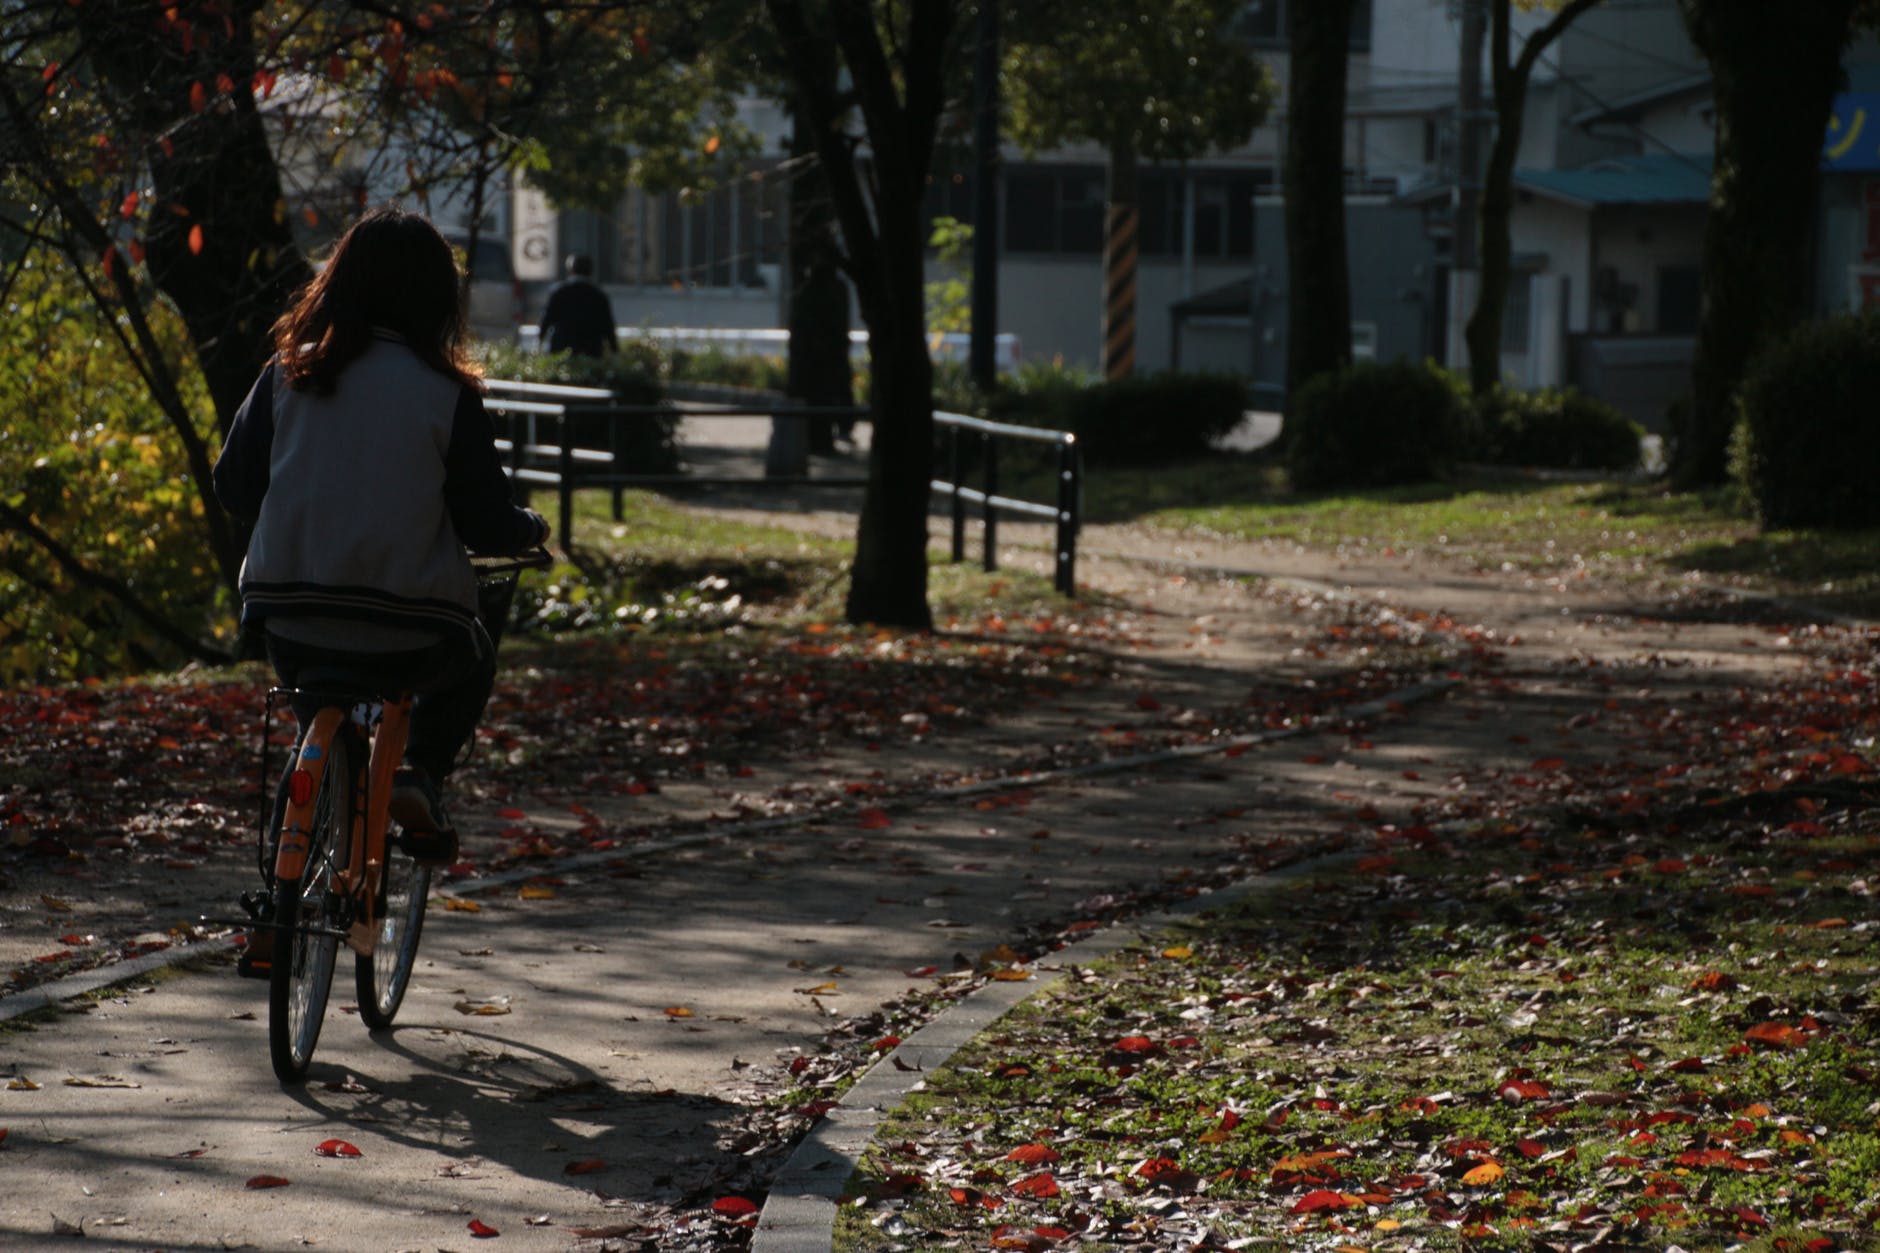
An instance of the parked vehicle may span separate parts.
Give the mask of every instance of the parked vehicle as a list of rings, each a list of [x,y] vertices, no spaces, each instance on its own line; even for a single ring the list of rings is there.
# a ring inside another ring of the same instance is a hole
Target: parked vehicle
[[[474,266],[470,266],[466,254],[468,236],[460,231],[444,231],[445,236],[472,274],[467,307],[467,317],[472,334],[481,339],[515,341],[527,307],[526,293],[521,281],[515,277],[507,240],[497,235],[481,234],[477,237]]]

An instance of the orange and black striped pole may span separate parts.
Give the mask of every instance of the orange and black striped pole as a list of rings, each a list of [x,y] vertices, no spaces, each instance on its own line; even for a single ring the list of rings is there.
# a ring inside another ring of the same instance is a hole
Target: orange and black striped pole
[[[1105,379],[1112,381],[1128,377],[1134,371],[1135,351],[1137,267],[1139,247],[1139,215],[1135,154],[1132,147],[1119,146],[1111,152],[1104,258],[1104,299],[1102,368]]]

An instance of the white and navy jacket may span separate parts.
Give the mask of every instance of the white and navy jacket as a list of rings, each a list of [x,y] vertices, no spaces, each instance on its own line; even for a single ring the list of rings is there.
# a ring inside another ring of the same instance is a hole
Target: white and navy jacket
[[[245,626],[276,616],[354,620],[476,639],[476,581],[467,553],[519,552],[545,540],[549,527],[537,513],[515,505],[494,444],[494,429],[477,391],[428,367],[395,334],[380,330],[367,350],[342,370],[332,393],[324,396],[291,388],[277,362],[270,363],[240,407],[213,473],[217,498],[233,516],[255,522],[239,581]]]

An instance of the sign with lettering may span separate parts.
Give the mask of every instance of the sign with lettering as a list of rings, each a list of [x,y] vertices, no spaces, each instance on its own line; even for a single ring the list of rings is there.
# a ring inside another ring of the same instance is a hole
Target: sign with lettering
[[[1822,149],[1822,168],[1835,171],[1880,171],[1880,93],[1842,93],[1835,98]]]

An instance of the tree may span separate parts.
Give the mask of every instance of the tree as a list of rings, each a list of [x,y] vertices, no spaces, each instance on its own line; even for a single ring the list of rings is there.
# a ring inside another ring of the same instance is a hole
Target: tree
[[[1483,183],[1478,213],[1480,229],[1480,277],[1476,304],[1465,330],[1472,387],[1480,394],[1500,384],[1503,323],[1511,268],[1512,246],[1510,224],[1513,202],[1513,176],[1523,130],[1526,99],[1532,72],[1540,57],[1580,15],[1603,0],[1554,0],[1559,10],[1524,40],[1518,55],[1511,58],[1513,0],[1490,0],[1490,59],[1496,126]],[[1523,7],[1531,7],[1536,0],[1522,0]]]
[[[1716,138],[1710,209],[1704,240],[1700,315],[1691,404],[1676,439],[1670,474],[1684,488],[1721,483],[1727,478],[1728,444],[1735,421],[1735,396],[1751,358],[1805,315],[1823,139],[1835,92],[1844,79],[1840,62],[1864,6],[1857,0],[1824,0],[1785,7],[1777,17],[1761,0],[1678,0],[1693,41],[1709,62],[1714,90]]]
[[[847,619],[924,630],[933,624],[927,600],[927,520],[933,453],[932,366],[925,341],[923,197],[946,99],[945,80],[961,9],[958,0],[908,0],[892,3],[846,0],[767,0],[797,104],[808,116],[842,233],[842,266],[852,281],[869,334],[873,424],[869,468],[846,607]],[[838,55],[852,85],[854,108],[833,90],[820,68]],[[854,112],[861,114],[861,136],[845,124]],[[856,154],[864,137],[869,148],[865,164]]]
[[[1053,0],[1014,7],[1003,83],[1011,101],[1011,136],[1028,150],[1088,141],[1103,148],[1109,160],[1109,210],[1106,225],[1105,375],[1127,374],[1132,363],[1139,162],[1185,161],[1245,142],[1266,117],[1275,94],[1271,75],[1244,47],[1227,37],[1232,18],[1246,6],[1238,0],[1165,0],[1151,12],[1136,0]]]
[[[1291,6],[1291,53],[1284,183],[1288,268],[1288,395],[1315,376],[1347,367],[1351,362],[1350,301],[1344,201],[1344,123],[1348,57],[1353,9],[1353,0],[1324,0]]]
[[[280,152],[314,135],[314,162],[294,175],[345,186],[348,217],[375,187],[390,195],[469,178],[474,199],[538,127],[573,114],[565,100],[633,90],[632,76],[575,72],[641,31],[630,0],[489,0],[470,11],[431,6],[406,12],[363,0],[312,0],[264,6],[257,0],[184,0],[161,6],[137,0],[15,0],[0,39],[0,206],[0,253],[24,265],[49,251],[61,254],[118,350],[138,373],[182,456],[197,516],[225,585],[233,590],[245,540],[220,509],[209,481],[213,450],[270,351],[269,327],[311,271],[297,239]],[[128,574],[94,565],[91,546],[57,534],[10,499],[0,527],[43,555],[31,578],[57,594],[57,579],[116,594],[126,615],[149,620]],[[182,319],[212,411],[206,420],[154,325],[159,302]],[[389,186],[364,175],[335,178],[334,134],[360,151],[401,154]],[[101,491],[103,485],[72,483],[71,492]],[[169,634],[186,636],[200,626],[189,622]]]

